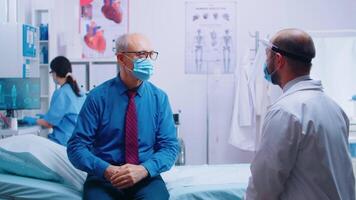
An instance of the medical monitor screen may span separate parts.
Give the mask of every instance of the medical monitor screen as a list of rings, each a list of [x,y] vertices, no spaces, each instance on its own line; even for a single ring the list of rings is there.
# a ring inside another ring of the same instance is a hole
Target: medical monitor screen
[[[31,109],[40,109],[40,78],[0,78],[0,110],[10,110]]]

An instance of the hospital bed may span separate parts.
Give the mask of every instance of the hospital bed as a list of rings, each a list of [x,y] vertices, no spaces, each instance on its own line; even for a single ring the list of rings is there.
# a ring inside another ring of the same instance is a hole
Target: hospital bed
[[[56,200],[69,199],[78,200],[82,198],[81,189],[86,175],[73,167],[66,156],[65,148],[38,136],[28,135],[26,136],[15,136],[0,141],[0,199],[50,199]],[[166,183],[170,196],[170,200],[184,200],[188,199],[192,200],[205,199],[203,200],[223,199],[227,200],[231,199],[238,200],[243,198],[247,185],[250,174],[249,164],[233,164],[229,165],[206,165],[184,166],[176,166],[161,175]],[[33,177],[37,173],[41,173],[37,176],[44,178]],[[4,163],[8,163],[7,168]]]
[[[46,200],[50,199],[53,200],[63,200],[67,199],[76,200],[81,200],[81,192],[69,187],[59,183],[53,182],[37,179],[19,176],[7,174],[0,174],[0,199],[41,199]]]
[[[228,165],[203,165],[181,166],[175,166],[169,171],[162,174],[163,179],[166,183],[168,191],[169,191],[171,200],[193,200],[197,199],[212,200],[219,199],[230,200],[236,200],[243,199],[247,186],[250,173],[249,164],[230,164]]]
[[[244,194],[247,186],[247,182],[249,174],[249,164],[235,164],[233,165],[213,165],[185,166],[175,167],[170,171],[162,174],[170,194],[170,200],[196,200],[200,199],[209,200],[217,199],[232,200],[236,200],[243,199]],[[7,174],[0,174],[0,199],[50,199],[57,200],[70,199],[77,200],[81,199],[81,192],[62,184],[43,180]]]
[[[69,199],[74,200],[82,198],[82,187],[86,174],[74,168],[69,161],[67,157],[65,147],[61,146],[41,137],[33,135],[28,135],[24,136],[15,136],[0,140],[0,199],[43,199],[60,200]],[[169,171],[162,174],[163,179],[166,183],[170,196],[170,200],[236,200],[243,199],[248,183],[248,179],[250,175],[249,164],[231,164],[227,165],[205,165],[183,166],[175,166]],[[356,169],[356,160],[353,159],[354,172]]]

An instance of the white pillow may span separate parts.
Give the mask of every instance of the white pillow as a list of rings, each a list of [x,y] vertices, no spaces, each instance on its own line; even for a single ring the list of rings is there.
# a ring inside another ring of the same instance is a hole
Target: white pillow
[[[57,174],[63,178],[64,184],[68,185],[78,191],[82,191],[82,188],[86,177],[86,173],[75,168],[70,162],[67,156],[66,149],[64,146],[60,145],[40,136],[28,134],[28,135],[13,136],[0,140],[0,148],[10,152],[14,152],[18,153],[23,152],[27,152],[29,153],[44,165]]]

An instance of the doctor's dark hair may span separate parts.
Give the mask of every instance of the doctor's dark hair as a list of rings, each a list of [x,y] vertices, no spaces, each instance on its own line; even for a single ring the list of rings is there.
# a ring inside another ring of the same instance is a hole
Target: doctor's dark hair
[[[62,56],[58,56],[52,60],[50,64],[51,72],[55,72],[57,77],[66,78],[66,83],[68,83],[71,87],[76,96],[81,97],[80,90],[77,83],[73,78],[72,75],[67,75],[68,73],[72,73],[72,67],[70,62],[66,57]]]

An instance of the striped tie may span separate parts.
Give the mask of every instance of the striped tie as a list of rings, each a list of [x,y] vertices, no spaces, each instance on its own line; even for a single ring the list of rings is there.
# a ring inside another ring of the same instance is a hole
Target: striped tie
[[[135,164],[139,164],[138,153],[138,145],[137,116],[135,102],[136,91],[128,91],[127,94],[129,98],[129,101],[126,113],[125,128],[125,157],[126,163]]]

